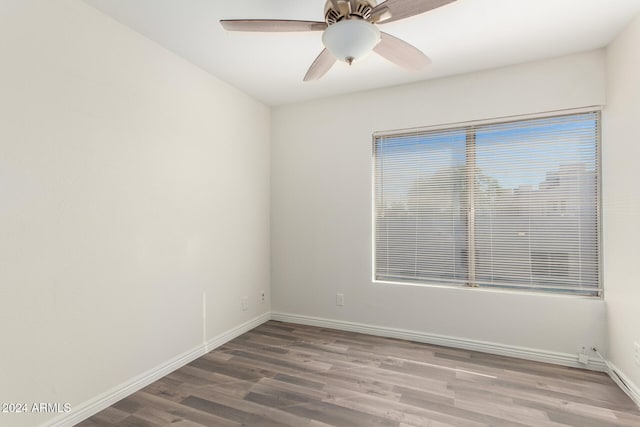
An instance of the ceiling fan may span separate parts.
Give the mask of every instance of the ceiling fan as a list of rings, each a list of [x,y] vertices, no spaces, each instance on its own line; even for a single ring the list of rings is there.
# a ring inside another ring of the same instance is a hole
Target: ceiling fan
[[[428,65],[431,61],[424,53],[407,42],[379,30],[376,25],[384,24],[417,15],[451,3],[456,0],[386,0],[379,4],[374,0],[327,0],[325,7],[324,22],[316,21],[245,19],[221,20],[222,27],[230,31],[271,32],[292,32],[323,31],[322,40],[325,48],[315,60],[304,77],[304,81],[318,80],[328,72],[338,59],[350,64],[362,58],[372,50],[389,61],[405,69],[418,70]]]

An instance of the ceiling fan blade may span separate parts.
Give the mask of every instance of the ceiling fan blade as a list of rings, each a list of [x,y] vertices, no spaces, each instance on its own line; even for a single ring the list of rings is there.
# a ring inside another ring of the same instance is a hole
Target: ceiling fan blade
[[[391,18],[391,13],[387,7],[383,7],[379,8],[376,8],[375,12],[372,12],[372,13],[369,20],[373,23],[383,23],[387,20]]]
[[[406,42],[387,33],[381,32],[381,40],[374,49],[376,53],[393,63],[403,68],[416,71],[425,67],[432,62],[424,53],[414,46]]]
[[[375,7],[372,11],[372,16],[378,16],[378,12],[382,11],[386,7],[391,16],[390,18],[384,19],[384,15],[377,23],[387,23],[403,19],[429,11],[456,1],[457,0],[386,0]]]
[[[325,48],[315,60],[307,72],[304,78],[305,82],[309,81],[318,80],[324,76],[332,67],[336,63],[336,58]]]
[[[326,29],[328,25],[324,22],[292,20],[273,20],[251,19],[239,19],[237,20],[221,20],[220,23],[226,30],[231,31],[266,32],[293,32],[316,31],[322,31]]]

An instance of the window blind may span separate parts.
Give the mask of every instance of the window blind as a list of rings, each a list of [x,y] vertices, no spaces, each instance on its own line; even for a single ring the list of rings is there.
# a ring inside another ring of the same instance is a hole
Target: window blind
[[[595,296],[601,293],[599,251],[599,153],[600,117],[598,111],[534,119],[457,127],[443,130],[376,135],[374,139],[374,275],[375,280],[520,289]]]

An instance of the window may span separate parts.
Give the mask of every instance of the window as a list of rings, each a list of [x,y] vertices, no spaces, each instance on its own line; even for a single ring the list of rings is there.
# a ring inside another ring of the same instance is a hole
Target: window
[[[374,163],[374,280],[423,284],[444,284],[599,296],[601,292],[599,253],[599,154],[600,112],[588,112],[541,118],[486,124],[477,124],[444,129],[375,134],[373,147]]]

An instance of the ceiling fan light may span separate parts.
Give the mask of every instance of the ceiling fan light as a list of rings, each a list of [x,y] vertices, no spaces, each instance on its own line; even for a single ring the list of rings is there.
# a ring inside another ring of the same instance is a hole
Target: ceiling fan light
[[[323,43],[336,59],[344,61],[348,63],[359,60],[368,54],[377,44],[380,40],[380,32],[376,26],[366,21],[358,19],[348,19],[329,26],[324,32],[322,39]]]

